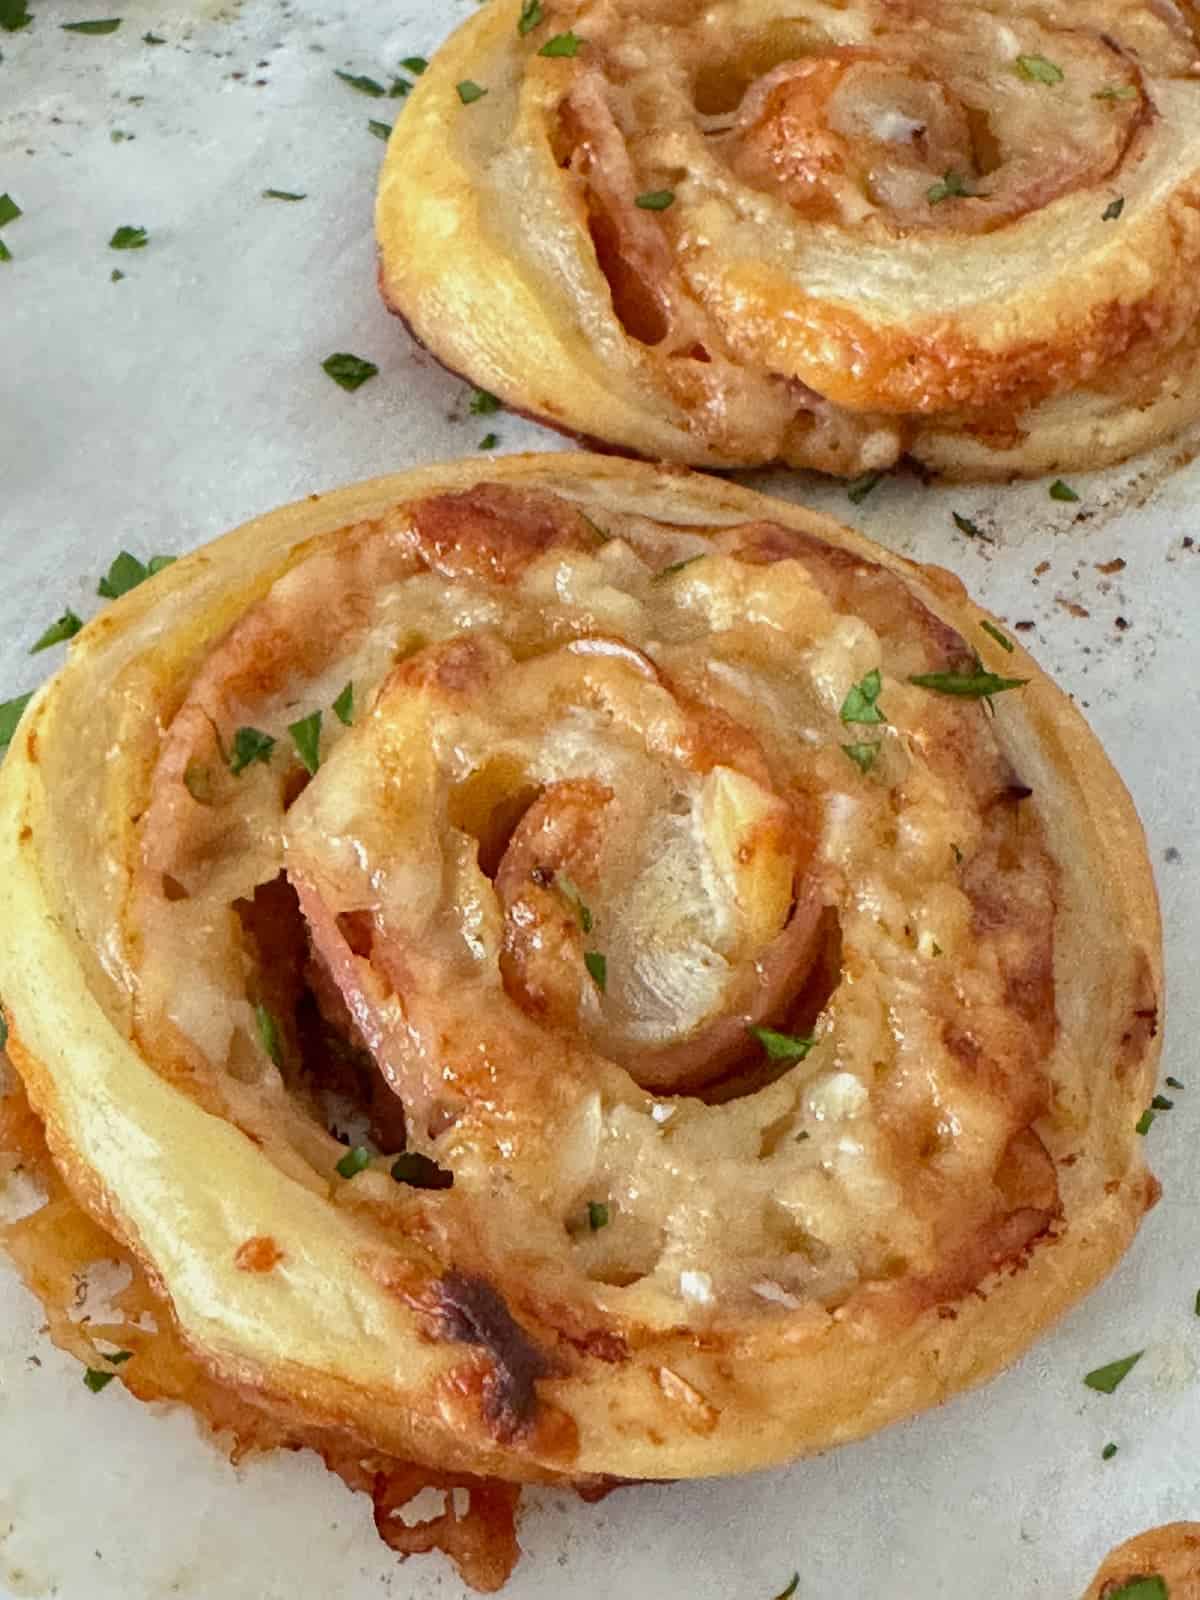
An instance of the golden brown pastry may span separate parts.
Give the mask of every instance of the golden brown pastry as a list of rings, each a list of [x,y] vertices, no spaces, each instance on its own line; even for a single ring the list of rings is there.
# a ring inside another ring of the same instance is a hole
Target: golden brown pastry
[[[549,425],[645,456],[721,468],[775,461],[847,475],[889,467],[904,451],[938,472],[969,478],[1102,466],[1167,438],[1200,413],[1200,57],[1194,5],[1130,0],[998,0],[971,6],[956,0],[717,0],[493,0],[442,47],[400,116],[382,173],[376,215],[384,299],[445,364]]]
[[[1135,1126],[1152,1090],[1161,978],[1157,904],[1140,828],[1126,792],[1072,705],[945,571],[915,566],[813,513],[711,479],[596,456],[553,455],[433,467],[303,500],[180,560],[103,612],[73,643],[68,666],[31,702],[0,771],[0,981],[10,1053],[73,1195],[143,1263],[208,1377],[286,1427],[450,1472],[588,1484],[747,1470],[861,1435],[992,1375],[1114,1266],[1156,1192]]]
[[[1151,1530],[1128,1540],[1107,1557],[1087,1591],[1084,1600],[1200,1600],[1200,1524],[1179,1522]]]

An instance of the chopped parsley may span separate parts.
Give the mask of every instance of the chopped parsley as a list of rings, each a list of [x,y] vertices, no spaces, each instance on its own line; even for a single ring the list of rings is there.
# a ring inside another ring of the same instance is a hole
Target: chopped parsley
[[[142,42],[149,46],[154,46],[163,45],[167,42],[165,38],[148,31],[142,37]]]
[[[7,1020],[2,1010],[0,1010],[0,1050],[4,1049],[7,1043],[8,1037],[8,1027]]]
[[[769,1059],[777,1061],[802,1061],[817,1043],[816,1037],[796,1036],[757,1026],[749,1026],[748,1031],[763,1047]]]
[[[1144,1136],[1148,1134],[1156,1118],[1156,1113],[1151,1109],[1147,1108],[1141,1115],[1135,1125],[1135,1130],[1139,1135]]]
[[[1007,652],[1012,653],[1014,649],[1014,644],[1003,632],[987,619],[980,623],[981,629]]]
[[[541,23],[545,14],[540,0],[524,0],[518,22],[518,32],[521,37],[525,36]]]
[[[875,668],[849,689],[840,711],[840,718],[843,723],[872,725],[886,723],[887,719],[877,702],[881,689],[881,672]]]
[[[280,189],[269,188],[262,191],[262,197],[266,198],[292,202],[302,201],[307,198],[306,193],[284,191]]]
[[[1174,1108],[1174,1102],[1160,1094],[1156,1094],[1151,1101],[1151,1107],[1156,1111],[1166,1111]]]
[[[610,1210],[607,1203],[589,1201],[587,1205],[588,1224],[591,1231],[598,1231],[608,1225],[610,1221]]]
[[[1080,498],[1079,494],[1061,479],[1056,479],[1049,489],[1049,495],[1051,499],[1062,502],[1078,502]]]
[[[110,282],[115,283],[121,281],[125,278],[126,274],[120,270],[114,268],[110,274]]]
[[[288,730],[303,764],[311,775],[316,775],[320,765],[320,755],[319,750],[322,712],[318,709],[307,716],[289,725]]]
[[[978,539],[984,542],[993,542],[980,528],[973,520],[957,512],[953,512],[952,515],[955,526],[968,537]]]
[[[574,58],[578,53],[580,46],[584,41],[571,30],[554,36],[538,50],[539,56],[554,58]]]
[[[148,243],[149,235],[144,227],[129,225],[123,225],[116,228],[109,241],[109,247],[115,250],[128,250],[144,248]]]
[[[1048,85],[1056,85],[1064,80],[1065,74],[1061,68],[1043,56],[1035,55],[1019,55],[1016,59],[1016,69],[1021,76],[1030,81]]]
[[[976,669],[969,673],[953,672],[912,675],[908,681],[912,684],[941,694],[963,698],[982,699],[1012,689],[1024,686],[1030,680],[1023,678],[1005,678],[984,669],[981,664],[977,664]]]
[[[354,1146],[336,1163],[336,1172],[345,1179],[351,1179],[368,1167],[372,1159],[369,1151],[364,1146]]]
[[[282,1047],[280,1031],[277,1020],[269,1009],[260,1003],[255,1006],[256,1026],[260,1041],[266,1054],[277,1067],[282,1065]]]
[[[118,30],[121,25],[122,18],[93,20],[60,25],[63,31],[68,31],[90,35],[105,35],[113,33]]]
[[[47,627],[30,649],[29,654],[35,654],[73,637],[80,631],[83,625],[82,620],[69,608],[57,620]]]
[[[389,140],[392,130],[392,125],[382,121],[370,119],[367,124],[369,131],[375,136],[385,142]]]
[[[662,190],[644,192],[636,197],[635,203],[638,208],[653,211],[664,211],[674,204],[675,194],[673,190],[666,189]]]
[[[847,497],[853,505],[860,504],[876,487],[882,480],[885,475],[882,471],[868,471],[850,481],[847,486]]]
[[[478,448],[485,451],[495,450],[499,442],[498,434],[489,431],[480,441]]]
[[[1118,1447],[1114,1442],[1109,1442],[1102,1448],[1101,1455],[1102,1460],[1107,1461],[1111,1460],[1118,1452]]]
[[[1137,1576],[1118,1588],[1107,1590],[1106,1600],[1169,1600],[1169,1593],[1165,1582],[1160,1575]]]
[[[418,1152],[403,1152],[395,1160],[390,1170],[393,1180],[418,1188],[436,1190],[448,1189],[453,1186],[453,1174],[438,1166],[436,1162]]]
[[[25,694],[0,703],[0,751],[4,750],[12,740],[25,709],[32,697],[32,691]]]
[[[346,391],[353,392],[378,373],[378,365],[348,352],[337,352],[326,358],[322,363],[322,369],[331,379]]]
[[[22,210],[9,193],[0,194],[0,227],[19,218],[23,214]]]
[[[2,239],[0,239],[0,262],[11,262],[13,259],[12,253]]]
[[[342,724],[346,726],[352,726],[354,719],[354,687],[352,679],[344,687],[332,704],[332,710]]]
[[[1194,1314],[1198,1317],[1200,1317],[1200,1290],[1198,1290],[1194,1302]]]
[[[160,555],[151,557],[147,564],[127,551],[122,550],[114,560],[105,576],[100,579],[96,592],[102,598],[117,599],[173,563],[177,557]]]
[[[458,97],[463,105],[469,105],[484,97],[489,91],[471,80],[462,80],[456,86]]]
[[[951,198],[972,197],[974,193],[963,174],[956,171],[947,171],[942,178],[927,190],[926,197],[930,205],[937,205]]]
[[[775,1600],[791,1600],[796,1595],[799,1584],[799,1573],[795,1571],[792,1578],[783,1591],[775,1597]]]
[[[703,552],[670,564],[657,572],[653,576],[652,581],[659,582],[673,576],[703,558]]]
[[[1120,1359],[1093,1370],[1085,1375],[1083,1382],[1087,1387],[1104,1394],[1112,1394],[1141,1358],[1145,1351],[1138,1351],[1131,1355]]]
[[[1122,214],[1125,204],[1124,197],[1118,197],[1109,203],[1102,214],[1102,221],[1117,220]]]
[[[366,75],[352,74],[335,69],[335,76],[354,90],[372,97],[383,97],[387,92],[381,83]]]
[[[593,927],[593,917],[591,911],[584,901],[580,891],[573,881],[566,874],[558,873],[555,878],[556,885],[563,896],[573,908],[582,930],[585,934],[591,932]]]
[[[586,951],[584,955],[584,963],[588,973],[601,993],[606,992],[607,980],[607,962],[604,954],[597,951]]]
[[[229,759],[230,768],[234,775],[239,775],[248,767],[257,762],[268,764],[276,742],[275,738],[250,726],[238,727],[234,735],[232,753]]]
[[[421,76],[428,67],[428,60],[421,56],[412,56],[402,59],[401,66],[415,76]]]
[[[14,32],[29,26],[32,19],[27,9],[26,0],[0,0],[0,25],[5,31]]]
[[[132,1359],[134,1352],[129,1350],[119,1350],[103,1357],[110,1365],[119,1366]]]
[[[86,1387],[93,1393],[101,1393],[117,1375],[111,1371],[106,1371],[89,1367],[85,1371],[83,1380]]]
[[[842,744],[841,748],[850,760],[865,774],[870,772],[874,766],[877,759],[880,747],[878,743],[868,743]]]
[[[495,396],[484,390],[477,388],[473,390],[469,405],[469,410],[472,415],[490,415],[502,409],[502,402]]]
[[[393,80],[387,94],[391,98],[401,98],[406,96],[410,93],[412,86],[406,79],[398,77]]]
[[[1093,95],[1093,99],[1112,101],[1124,101],[1133,100],[1139,98],[1139,92],[1136,86],[1129,84],[1118,86],[1108,86]]]
[[[1167,1076],[1165,1080],[1166,1086],[1178,1090],[1183,1090],[1185,1086],[1183,1082],[1172,1076]]]

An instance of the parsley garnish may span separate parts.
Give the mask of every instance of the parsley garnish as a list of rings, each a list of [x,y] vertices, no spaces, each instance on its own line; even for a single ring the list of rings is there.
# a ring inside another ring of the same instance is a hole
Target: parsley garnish
[[[1062,502],[1078,502],[1081,496],[1061,479],[1057,479],[1050,487],[1048,492],[1051,499]]]
[[[0,703],[0,751],[4,750],[12,740],[22,715],[32,696],[32,691],[25,694]]]
[[[841,748],[850,760],[865,774],[870,772],[875,764],[880,747],[877,743],[853,743],[841,745]]]
[[[0,27],[10,32],[18,31],[28,26],[32,19],[27,9],[26,0],[0,0]]]
[[[872,471],[864,473],[850,481],[847,486],[847,497],[853,505],[860,504],[876,487],[882,480],[885,474],[879,471]]]
[[[769,1059],[779,1061],[802,1061],[817,1043],[816,1038],[791,1035],[758,1026],[749,1026],[748,1031],[763,1047]]]
[[[1121,216],[1125,204],[1124,197],[1118,197],[1109,203],[1102,214],[1102,221],[1115,220]]]
[[[479,100],[487,94],[488,90],[471,80],[462,80],[456,86],[458,97],[463,105],[469,105]]]
[[[980,623],[981,629],[985,632],[1008,653],[1012,653],[1014,649],[1014,644],[1002,631],[989,621],[985,619]]]
[[[19,218],[23,214],[21,209],[7,192],[0,196],[0,227]]]
[[[971,673],[957,673],[953,672],[912,675],[908,680],[911,684],[942,694],[964,698],[979,699],[986,698],[998,693],[1023,686],[1030,680],[1023,678],[1004,678],[984,669],[979,664]]]
[[[55,622],[48,626],[30,649],[29,654],[35,654],[71,638],[80,631],[83,625],[82,620],[69,608]]]
[[[1137,86],[1127,84],[1119,86],[1109,86],[1093,95],[1095,99],[1111,101],[1124,101],[1137,99],[1139,94]]]
[[[1118,1453],[1118,1446],[1112,1442],[1108,1442],[1101,1451],[1101,1458],[1105,1461],[1111,1460]]]
[[[106,35],[117,31],[121,25],[121,18],[75,22],[61,25],[62,31],[69,31],[91,35]]]
[[[583,899],[580,891],[573,881],[566,874],[558,873],[555,879],[558,889],[574,910],[582,930],[585,934],[591,932],[593,927],[593,915]]]
[[[1194,1314],[1198,1317],[1200,1317],[1200,1290],[1198,1290],[1194,1302]]]
[[[1169,1600],[1168,1589],[1163,1579],[1158,1574],[1134,1578],[1117,1589],[1108,1589],[1105,1600]]]
[[[352,726],[354,719],[354,688],[353,681],[349,681],[334,701],[332,705],[333,712],[345,726]]]
[[[428,60],[421,56],[412,56],[402,59],[401,65],[416,77],[422,75],[428,67]]]
[[[148,233],[144,227],[128,225],[122,225],[115,230],[109,241],[109,247],[115,250],[128,250],[144,248],[148,243]]]
[[[608,1225],[610,1221],[610,1211],[607,1203],[589,1201],[587,1206],[588,1220],[590,1231],[597,1231]]]
[[[97,593],[101,598],[112,599],[119,598],[174,562],[176,558],[171,556],[154,556],[147,564],[123,549],[111,564],[108,573],[98,582]]]
[[[369,76],[352,74],[335,69],[335,76],[350,87],[361,93],[374,97],[383,97],[387,92],[381,84]]]
[[[234,775],[239,775],[249,766],[257,762],[268,764],[276,742],[274,738],[252,727],[244,726],[237,729],[234,736],[232,753],[229,760],[230,769]]]
[[[678,573],[703,558],[703,552],[670,564],[652,575],[652,581],[657,582],[662,581]]]
[[[8,1027],[7,1020],[2,1010],[0,1010],[0,1050],[3,1050],[7,1043],[8,1037]]]
[[[1028,80],[1048,85],[1054,85],[1063,81],[1065,75],[1062,69],[1044,57],[1036,55],[1019,55],[1016,59],[1016,68],[1020,75]]]
[[[346,391],[353,392],[378,373],[378,365],[347,352],[339,352],[331,355],[322,362],[322,368],[331,379]]]
[[[542,22],[544,14],[541,0],[524,0],[518,22],[518,32],[521,37],[525,36]]]
[[[581,45],[584,41],[571,30],[551,37],[538,51],[539,56],[554,58],[572,58],[576,56]]]
[[[282,1049],[280,1032],[278,1022],[269,1009],[260,1003],[255,1006],[256,1025],[260,1041],[266,1054],[277,1067],[282,1064]]]
[[[397,77],[393,81],[388,91],[389,98],[401,98],[406,96],[410,93],[412,86],[406,79]]]
[[[2,239],[0,239],[0,262],[11,262],[13,257],[11,252]]]
[[[489,451],[495,449],[499,442],[498,436],[495,432],[490,432],[481,439],[478,447],[480,450]]]
[[[1166,1086],[1179,1090],[1183,1090],[1185,1086],[1183,1082],[1172,1076],[1167,1076],[1165,1080]]]
[[[110,282],[115,283],[121,281],[125,278],[126,274],[118,269],[114,268],[110,274]]]
[[[607,979],[607,962],[604,954],[596,951],[586,951],[584,955],[584,963],[587,971],[602,994],[606,991]]]
[[[390,137],[392,130],[392,125],[375,119],[370,119],[367,124],[369,131],[375,136],[386,142]]]
[[[786,1587],[779,1595],[775,1597],[775,1600],[792,1600],[792,1597],[796,1595],[799,1584],[799,1573],[796,1572]]]
[[[1156,1094],[1152,1099],[1151,1106],[1155,1111],[1166,1111],[1174,1108],[1174,1102],[1160,1094]]]
[[[879,669],[874,669],[848,690],[840,711],[841,721],[848,724],[866,724],[870,725],[886,723],[887,719],[877,702],[881,689],[881,675]]]
[[[288,729],[303,764],[311,775],[315,775],[320,765],[319,743],[322,718],[322,712],[318,709],[306,717],[289,725]]]
[[[436,1162],[417,1152],[404,1152],[397,1157],[391,1168],[391,1177],[398,1182],[422,1189],[443,1190],[453,1186],[453,1174],[438,1166]]]
[[[336,1163],[336,1172],[345,1179],[351,1179],[370,1165],[372,1155],[364,1146],[354,1146]]]
[[[284,201],[297,202],[307,198],[306,193],[284,191],[279,189],[269,188],[262,191],[262,197]]]
[[[119,1350],[103,1357],[110,1365],[119,1366],[132,1359],[134,1352],[127,1350]]]
[[[930,205],[939,204],[950,198],[973,197],[975,192],[970,188],[964,175],[956,171],[947,171],[942,178],[927,190],[927,199]]]
[[[472,415],[490,415],[502,409],[502,402],[495,396],[477,387],[472,394],[469,406],[469,410]]]
[[[635,205],[639,208],[652,211],[663,211],[672,206],[675,200],[675,194],[673,190],[662,190],[645,192],[636,196]]]
[[[86,1387],[93,1393],[100,1393],[117,1375],[111,1371],[105,1371],[88,1367],[85,1372],[83,1381]]]
[[[1083,1380],[1084,1384],[1095,1391],[1111,1395],[1141,1358],[1145,1351],[1139,1351],[1129,1356],[1109,1363],[1086,1374]]]
[[[978,539],[984,542],[993,542],[979,527],[974,521],[957,512],[953,512],[952,515],[955,526],[968,537]]]
[[[142,42],[149,46],[156,46],[166,44],[165,38],[157,35],[152,32],[147,32],[142,37]]]
[[[1156,1118],[1156,1113],[1148,1107],[1141,1115],[1135,1125],[1135,1131],[1140,1135],[1144,1136],[1148,1134]]]

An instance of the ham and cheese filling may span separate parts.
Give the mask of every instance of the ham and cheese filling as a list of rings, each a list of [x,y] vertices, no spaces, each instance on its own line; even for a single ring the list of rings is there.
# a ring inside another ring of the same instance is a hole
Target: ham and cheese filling
[[[563,1309],[582,1304],[661,1328],[841,1303],[860,1286],[907,1278],[917,1305],[968,1289],[1054,1224],[1055,1171],[1036,1130],[1052,1100],[1043,1065],[1056,1035],[1053,965],[1055,877],[1028,794],[998,746],[988,703],[941,690],[977,676],[992,642],[960,639],[881,567],[767,521],[720,529],[668,528],[626,511],[594,521],[566,496],[487,483],[417,501],[310,543],[205,658],[166,729],[141,830],[141,865],[124,928],[138,983],[136,1031],[162,1072],[247,1131],[272,1162],[420,1240],[441,1268],[487,1273],[503,1262],[516,1299]]]

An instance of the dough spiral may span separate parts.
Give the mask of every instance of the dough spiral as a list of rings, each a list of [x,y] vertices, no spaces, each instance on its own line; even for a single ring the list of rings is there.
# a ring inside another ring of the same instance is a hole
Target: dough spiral
[[[847,475],[889,467],[904,452],[943,474],[983,477],[1105,465],[1168,437],[1200,413],[1200,53],[1192,5],[1124,0],[996,0],[966,7],[954,0],[726,0],[701,8],[676,0],[494,0],[443,46],[400,117],[382,173],[377,210],[382,294],[440,360],[515,407],[564,430],[652,458],[723,468],[775,461]]]
[[[66,1180],[91,1213],[144,1263],[210,1374],[282,1416],[445,1471],[589,1483],[746,1470],[865,1433],[991,1374],[1112,1267],[1155,1193],[1134,1125],[1152,1090],[1160,983],[1158,913],[1139,826],[1123,788],[1074,709],[943,571],[919,568],[812,513],[707,479],[598,457],[557,455],[429,468],[299,502],[180,560],[106,610],[74,641],[68,666],[32,701],[0,771],[0,986],[12,1054]]]

